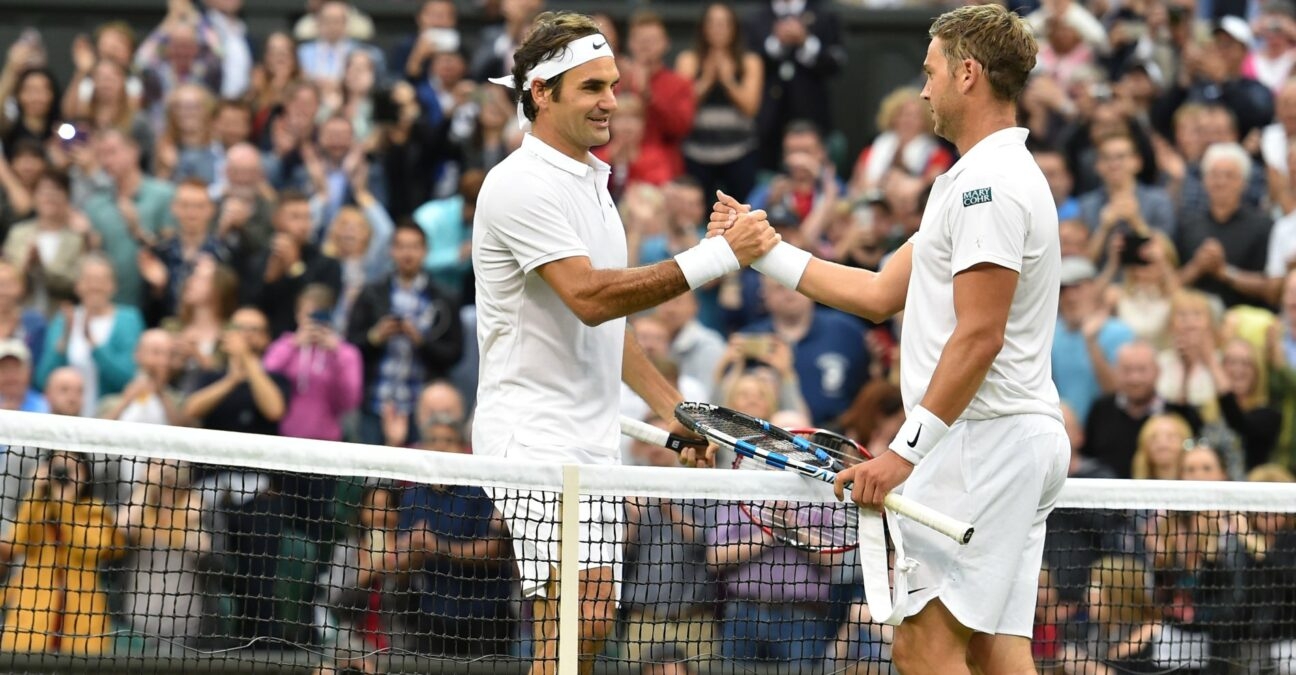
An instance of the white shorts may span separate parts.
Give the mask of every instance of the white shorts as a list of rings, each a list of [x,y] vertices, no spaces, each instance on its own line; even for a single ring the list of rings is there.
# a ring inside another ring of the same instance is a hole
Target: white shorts
[[[547,597],[546,585],[560,564],[560,546],[558,509],[561,502],[556,492],[494,488],[486,487],[486,491],[501,514],[510,532],[524,597]],[[622,501],[615,497],[583,495],[579,501],[580,538],[578,558],[580,570],[611,566],[616,584],[613,597],[619,598],[625,517]]]
[[[970,543],[962,546],[926,527],[901,518],[899,522],[907,556],[919,563],[909,576],[910,593],[904,615],[912,617],[937,597],[963,626],[982,633],[1031,637],[1047,519],[1062,489],[1069,467],[1069,442],[1061,422],[1049,416],[1031,414],[956,423],[928,457],[918,465],[902,487],[903,495],[975,526],[975,535]]]

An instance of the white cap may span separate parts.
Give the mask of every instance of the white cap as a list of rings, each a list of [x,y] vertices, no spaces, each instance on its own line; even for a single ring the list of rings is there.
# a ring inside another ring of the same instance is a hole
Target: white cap
[[[16,358],[21,362],[27,364],[31,362],[31,355],[30,351],[24,342],[19,339],[6,339],[0,341],[0,360],[7,358]]]
[[[1214,32],[1223,32],[1249,49],[1254,44],[1254,35],[1247,21],[1237,16],[1226,16],[1219,20]]]
[[[1082,256],[1068,256],[1061,259],[1060,276],[1060,286],[1067,286],[1094,279],[1097,275],[1097,271],[1094,265],[1086,258]]]

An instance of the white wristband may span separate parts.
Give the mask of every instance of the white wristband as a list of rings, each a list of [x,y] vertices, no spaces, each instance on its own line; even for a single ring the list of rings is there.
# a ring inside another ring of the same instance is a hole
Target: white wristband
[[[896,454],[915,465],[922,461],[948,432],[950,428],[940,418],[919,404],[909,412],[904,423],[889,447]]]
[[[727,274],[741,269],[741,265],[726,239],[722,235],[704,239],[695,246],[676,255],[674,259],[681,269],[691,289],[695,289]]]
[[[812,257],[810,253],[785,242],[780,241],[776,246],[765,255],[753,261],[751,267],[789,289],[796,290],[802,276]]]

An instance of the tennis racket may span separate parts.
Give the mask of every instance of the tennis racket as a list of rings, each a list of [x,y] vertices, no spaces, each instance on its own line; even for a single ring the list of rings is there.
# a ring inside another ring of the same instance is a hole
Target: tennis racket
[[[843,553],[859,546],[859,510],[854,504],[847,502],[813,503],[792,503],[774,500],[744,501],[738,503],[739,509],[768,535],[779,541],[797,548],[818,553]],[[835,466],[849,466],[857,463],[866,456],[863,448],[850,439],[826,430],[807,428],[795,428],[787,431],[797,437],[809,441],[813,451],[791,450],[789,455],[814,464],[829,464]],[[737,454],[732,467],[739,470],[776,471],[780,469],[757,457]]]
[[[715,442],[730,448],[738,455],[758,460],[776,469],[795,471],[805,476],[831,484],[845,465],[825,448],[814,444],[766,421],[716,405],[684,402],[676,407],[676,417],[685,426]],[[883,500],[886,508],[945,535],[961,544],[969,543],[975,530],[969,523],[963,522],[892,492]]]

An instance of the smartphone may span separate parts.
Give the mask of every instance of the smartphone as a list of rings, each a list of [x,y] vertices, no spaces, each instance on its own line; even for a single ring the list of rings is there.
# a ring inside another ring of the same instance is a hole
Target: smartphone
[[[461,43],[458,31],[452,28],[430,28],[424,31],[424,38],[440,52],[452,52],[458,50]]]
[[[58,128],[56,132],[65,147],[67,147],[82,142],[86,139],[86,134],[79,129],[76,125],[69,123],[63,123]]]
[[[332,312],[326,309],[320,309],[310,313],[308,318],[315,323],[325,325],[331,325],[332,321]]]
[[[753,358],[764,359],[772,350],[772,336],[768,334],[745,334],[740,336],[741,350],[744,356]]]
[[[373,107],[371,115],[372,119],[375,123],[395,123],[399,117],[399,108],[393,100],[391,90],[376,91],[373,97]]]
[[[1148,261],[1143,258],[1141,254],[1142,247],[1150,241],[1150,238],[1131,233],[1124,234],[1124,245],[1121,252],[1120,263],[1123,265],[1129,265],[1140,266],[1148,264]]]

